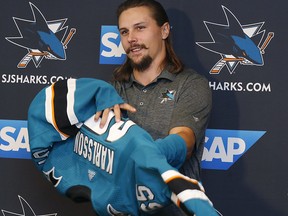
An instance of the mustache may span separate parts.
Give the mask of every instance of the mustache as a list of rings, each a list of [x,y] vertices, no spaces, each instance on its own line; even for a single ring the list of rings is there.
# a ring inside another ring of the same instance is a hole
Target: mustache
[[[131,46],[125,50],[126,54],[128,54],[132,51],[130,50],[137,49],[148,49],[148,47],[144,44],[135,44]]]

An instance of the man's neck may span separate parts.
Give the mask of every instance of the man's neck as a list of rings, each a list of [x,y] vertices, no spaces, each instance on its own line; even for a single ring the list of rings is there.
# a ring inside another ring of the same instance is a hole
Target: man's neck
[[[160,75],[161,71],[162,70],[150,70],[148,69],[144,71],[135,71],[134,69],[133,73],[134,77],[138,82],[144,86],[146,86],[152,82]]]
[[[138,82],[144,86],[146,86],[155,80],[161,73],[163,69],[163,67],[159,65],[155,66],[153,63],[150,66],[150,67],[143,71],[138,71],[134,69],[133,72],[134,77],[137,81]]]

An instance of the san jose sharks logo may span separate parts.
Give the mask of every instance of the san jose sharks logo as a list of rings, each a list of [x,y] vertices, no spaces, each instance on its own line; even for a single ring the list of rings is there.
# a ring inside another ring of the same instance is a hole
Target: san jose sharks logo
[[[227,21],[227,25],[220,24],[204,21],[204,23],[210,35],[213,40],[212,42],[196,42],[196,44],[205,49],[215,53],[220,54],[221,58],[213,67],[210,71],[210,74],[219,74],[223,67],[226,66],[231,75],[239,64],[244,65],[248,65],[263,66],[264,64],[263,56],[266,48],[274,36],[274,32],[269,32],[264,42],[260,45],[263,40],[266,31],[261,29],[265,22],[260,22],[246,25],[242,25],[236,17],[230,10],[223,6],[222,7]]]
[[[62,176],[56,177],[55,174],[55,167],[52,168],[52,169],[46,172],[44,170],[43,172],[45,176],[48,180],[49,181],[53,184],[54,187],[57,187],[60,183],[62,179]]]
[[[25,199],[18,195],[19,200],[22,208],[22,213],[17,213],[5,210],[1,210],[3,215],[4,216],[57,216],[57,213],[47,214],[42,214],[40,215],[35,213],[33,209],[30,205]]]
[[[31,60],[32,60],[36,68],[38,67],[43,59],[62,60],[66,60],[66,52],[67,46],[69,42],[75,33],[77,29],[72,28],[69,33],[65,40],[64,38],[69,27],[64,27],[64,25],[67,20],[67,18],[57,20],[47,21],[44,16],[41,12],[35,5],[30,2],[30,6],[33,14],[34,20],[29,20],[13,17],[14,22],[19,32],[20,36],[16,37],[6,37],[6,40],[20,47],[27,49],[27,53],[18,64],[17,68],[25,68]]]
[[[161,98],[160,96],[161,102],[162,103],[164,103],[165,102],[174,100],[176,92],[175,90],[170,90],[166,89],[166,91],[161,93]]]
[[[108,211],[109,215],[114,216],[132,216],[129,214],[123,213],[118,211],[113,208],[111,204],[108,204],[107,209],[107,213]]]

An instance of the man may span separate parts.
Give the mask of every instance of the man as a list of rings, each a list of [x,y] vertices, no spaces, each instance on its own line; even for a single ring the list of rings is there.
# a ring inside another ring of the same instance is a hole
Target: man
[[[116,119],[120,120],[120,108],[128,111],[128,117],[151,134],[154,139],[162,138],[170,134],[178,134],[185,140],[187,149],[186,160],[180,171],[189,177],[200,180],[200,164],[203,150],[205,131],[207,126],[212,104],[211,99],[211,92],[206,79],[190,69],[185,69],[181,62],[176,55],[171,44],[170,27],[168,17],[164,9],[161,4],[153,0],[127,0],[118,7],[117,13],[119,30],[123,47],[127,54],[127,59],[125,63],[115,71],[114,76],[115,81],[114,85],[118,92],[122,97],[126,103],[113,106],[114,111],[116,115]],[[157,214],[158,215],[183,215],[179,210],[175,208],[176,213],[169,209]],[[105,123],[109,109],[102,112],[97,112],[95,116],[96,121],[102,113],[102,126]]]

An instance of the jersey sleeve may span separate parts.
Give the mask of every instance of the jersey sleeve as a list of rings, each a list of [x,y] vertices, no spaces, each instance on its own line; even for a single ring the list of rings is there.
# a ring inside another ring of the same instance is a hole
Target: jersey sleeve
[[[201,216],[219,216],[217,212],[212,203],[206,195],[203,186],[196,180],[187,177],[181,174],[175,170],[168,170],[160,174],[163,180],[168,186],[171,191],[171,200],[189,216],[194,216],[192,215]]]
[[[218,216],[218,214],[214,207],[212,203],[206,195],[203,187],[200,182],[194,179],[188,177],[182,174],[175,168],[170,164],[169,165],[169,160],[175,156],[171,151],[174,148],[175,151],[175,145],[171,148],[169,141],[171,140],[165,141],[159,145],[145,145],[145,148],[140,146],[139,150],[141,153],[141,157],[138,157],[137,161],[138,169],[142,170],[144,169],[149,170],[145,173],[148,175],[153,175],[153,171],[152,173],[151,170],[157,170],[161,176],[162,180],[166,185],[168,187],[169,191],[166,195],[174,204],[180,208],[189,216],[194,216],[194,214],[197,216]],[[177,139],[177,135],[173,137]],[[165,150],[162,148],[166,148]]]
[[[173,167],[179,169],[183,164],[186,158],[187,150],[186,144],[183,138],[181,137],[177,134],[171,134],[162,139],[156,139],[155,143],[161,152],[165,157],[168,163]]]
[[[32,157],[37,163],[41,170],[42,166],[38,161],[43,161],[43,158],[47,157],[49,153],[49,148],[53,147],[53,143],[65,140],[71,136],[75,136],[78,131],[80,124],[97,112],[114,105],[123,103],[123,101],[112,86],[104,81],[88,78],[81,78],[79,79],[70,79],[57,82],[45,88],[38,93],[30,105],[28,112],[28,129],[29,141]]]

